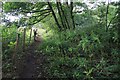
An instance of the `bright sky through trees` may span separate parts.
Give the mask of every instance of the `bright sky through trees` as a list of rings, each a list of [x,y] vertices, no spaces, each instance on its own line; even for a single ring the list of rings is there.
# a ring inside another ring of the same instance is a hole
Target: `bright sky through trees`
[[[88,2],[94,1],[94,0],[83,0],[82,2],[86,3],[88,5],[88,8],[92,8],[92,7],[95,7],[97,5],[97,2],[106,2],[106,5],[108,2],[118,2],[119,0],[96,0],[94,4],[92,4]],[[6,18],[11,21],[10,22],[12,22],[19,19],[20,17],[22,17],[22,15],[19,15],[19,16],[6,15]],[[61,0],[62,3],[65,2],[65,0]],[[70,4],[70,2],[71,0],[68,0],[68,4]],[[27,16],[30,16],[31,14],[28,13]],[[72,2],[76,2],[77,0],[74,1]],[[11,0],[12,1],[12,0]],[[78,0],[79,1],[79,0]]]

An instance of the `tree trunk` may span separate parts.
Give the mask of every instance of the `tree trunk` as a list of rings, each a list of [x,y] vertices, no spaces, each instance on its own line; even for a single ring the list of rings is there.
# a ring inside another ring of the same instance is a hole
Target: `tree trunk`
[[[68,27],[69,30],[70,28],[70,27],[67,19],[63,9],[62,10],[62,5],[63,4],[59,3],[60,5],[61,11],[65,19],[66,23]]]
[[[15,49],[16,47],[16,51],[17,53],[19,42],[20,34],[18,32],[17,35],[16,44]]]
[[[107,21],[108,17],[108,13],[109,5],[109,1],[107,6],[106,13],[106,22],[105,31],[109,30],[108,29],[108,25],[107,27],[108,22],[107,24],[108,20]]]
[[[16,55],[18,52],[19,48],[18,47],[19,43],[20,35],[21,34],[17,33],[16,40],[15,51],[12,56],[13,63],[15,63],[16,59]]]
[[[61,21],[63,28],[67,29],[66,25],[64,23],[62,16],[59,5],[60,2],[57,2],[57,7],[58,11]]]
[[[48,5],[51,11],[55,21],[59,29],[60,30],[61,30],[61,26],[60,25],[54,12],[50,3],[48,1]]]
[[[29,40],[29,44],[30,44],[32,33],[32,28],[31,28]]]
[[[23,37],[23,53],[25,50],[25,40],[26,32],[26,28],[24,28]]]
[[[70,5],[71,7],[71,12],[70,10],[71,14],[71,17],[73,25],[73,29],[75,29],[75,25],[73,13],[72,10],[73,12],[73,3],[72,0]]]

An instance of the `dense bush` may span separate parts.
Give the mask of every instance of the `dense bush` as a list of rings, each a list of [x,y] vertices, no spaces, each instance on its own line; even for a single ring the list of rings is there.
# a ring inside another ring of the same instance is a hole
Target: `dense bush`
[[[46,68],[51,78],[52,77],[61,77],[65,78],[66,77],[82,78],[86,78],[105,77],[118,77],[117,71],[118,61],[119,60],[117,56],[118,56],[118,52],[116,49],[118,48],[113,44],[115,43],[112,34],[115,33],[110,31],[106,32],[103,27],[94,26],[92,27],[87,27],[79,29],[73,30],[68,30],[61,32],[54,32],[52,33],[57,35],[48,36],[41,45],[40,44],[39,50],[48,56],[48,61],[47,68]],[[116,61],[115,59],[116,57]]]

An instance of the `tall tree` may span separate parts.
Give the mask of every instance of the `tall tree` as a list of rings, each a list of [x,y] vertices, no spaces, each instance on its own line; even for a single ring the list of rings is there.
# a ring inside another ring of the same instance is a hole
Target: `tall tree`
[[[68,29],[70,29],[70,26],[66,16],[62,7],[62,5],[63,4],[59,3],[60,4],[60,8],[63,16],[66,22]]]
[[[71,9],[70,14],[71,12],[71,17],[73,25],[73,29],[75,29],[75,25],[73,13],[73,4],[72,0],[71,1],[70,5]]]
[[[59,29],[60,31],[61,29],[61,27],[58,21],[54,11],[50,3],[49,2],[48,0],[48,5],[51,11],[55,21]]]
[[[108,28],[108,20],[109,8],[109,0],[107,5],[106,12],[106,24],[105,29],[107,32]]]
[[[57,2],[57,5],[58,13],[60,17],[63,28],[65,27],[66,30],[66,25],[64,23],[61,12],[59,5],[60,2]]]

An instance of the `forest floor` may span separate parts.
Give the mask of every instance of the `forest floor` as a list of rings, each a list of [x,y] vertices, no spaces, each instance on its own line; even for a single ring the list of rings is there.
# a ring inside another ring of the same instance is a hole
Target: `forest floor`
[[[17,62],[17,73],[19,76],[19,78],[41,78],[46,77],[46,74],[44,66],[43,66],[46,60],[46,56],[41,53],[39,53],[36,51],[37,47],[42,43],[40,42],[33,42],[26,50],[24,53],[25,53],[22,58],[19,62],[18,64]]]

